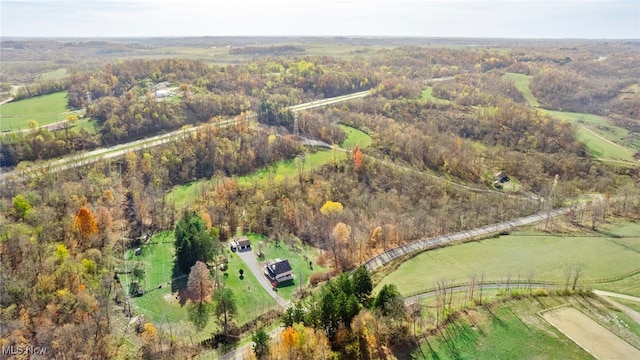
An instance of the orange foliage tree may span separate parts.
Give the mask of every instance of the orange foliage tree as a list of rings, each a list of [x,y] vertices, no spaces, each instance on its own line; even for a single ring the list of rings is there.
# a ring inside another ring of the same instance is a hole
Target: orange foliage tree
[[[98,233],[98,226],[95,217],[91,211],[85,206],[82,206],[79,210],[76,216],[75,221],[76,228],[79,232],[82,239],[87,239],[90,235]]]
[[[364,155],[363,154],[358,146],[355,146],[352,150],[352,158],[354,163],[354,167],[356,171],[360,171],[362,168],[364,159]]]

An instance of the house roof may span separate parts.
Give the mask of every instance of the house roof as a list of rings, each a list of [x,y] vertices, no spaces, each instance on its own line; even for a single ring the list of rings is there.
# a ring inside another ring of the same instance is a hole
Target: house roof
[[[292,271],[292,268],[288,260],[281,260],[270,265],[273,271],[276,275],[279,274],[286,273],[284,272]]]
[[[234,240],[237,246],[240,247],[249,246],[251,245],[250,241],[247,237],[243,236],[235,239]]]

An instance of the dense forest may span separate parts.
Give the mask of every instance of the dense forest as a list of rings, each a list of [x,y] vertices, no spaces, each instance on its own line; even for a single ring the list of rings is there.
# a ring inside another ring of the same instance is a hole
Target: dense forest
[[[625,205],[608,203],[590,208],[593,213],[637,214],[639,203],[628,199],[637,194],[638,168],[596,161],[577,138],[575,125],[532,108],[515,84],[502,78],[505,72],[531,75],[531,91],[544,108],[608,115],[626,129],[638,131],[640,57],[637,52],[601,47],[588,43],[577,50],[514,46],[504,51],[404,46],[341,58],[304,55],[297,46],[251,47],[233,53],[256,56],[241,64],[211,64],[201,60],[127,58],[74,71],[63,81],[23,88],[24,98],[65,88],[70,108],[84,109],[96,131],[68,129],[50,131],[43,128],[2,136],[1,165],[14,167],[21,162],[56,158],[83,150],[130,141],[191,126],[199,128],[158,146],[127,152],[123,158],[103,159],[87,166],[2,181],[0,200],[0,344],[18,346],[33,344],[53,350],[53,357],[106,358],[157,358],[198,354],[204,345],[158,333],[151,323],[133,334],[122,334],[127,313],[125,289],[117,276],[124,251],[142,246],[156,232],[174,229],[187,209],[216,231],[215,241],[228,241],[240,229],[291,245],[299,241],[320,250],[336,277],[283,315],[288,337],[306,337],[316,348],[287,349],[308,358],[329,358],[332,352],[346,358],[382,359],[380,347],[403,343],[409,335],[400,296],[392,286],[374,295],[361,266],[366,260],[390,248],[422,238],[470,229],[560,206],[585,193],[603,194],[609,200],[622,193]],[[300,159],[318,150],[304,146],[293,133],[338,145],[348,137],[339,124],[358,129],[372,138],[369,147],[332,148],[333,159],[315,168]],[[369,97],[292,114],[289,105],[369,90]],[[243,183],[238,178],[292,160],[298,165],[295,177],[282,179],[267,170],[265,182]],[[179,206],[166,195],[173,188],[202,179],[192,200]],[[495,186],[495,174],[502,170],[519,183],[510,193]],[[110,44],[104,49],[127,53],[135,46]],[[422,96],[424,88],[431,87],[435,102]],[[227,126],[218,126],[228,118],[236,119]],[[21,41],[10,43],[19,52]],[[351,280],[345,272],[356,270]],[[369,336],[378,325],[375,339]]]

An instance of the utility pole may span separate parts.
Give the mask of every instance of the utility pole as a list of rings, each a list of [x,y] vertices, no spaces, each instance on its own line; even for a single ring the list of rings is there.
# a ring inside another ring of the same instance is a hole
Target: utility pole
[[[298,114],[295,110],[293,113],[294,118],[293,131],[293,132],[295,136],[299,136],[299,131],[298,118]]]
[[[558,174],[556,174],[554,178],[553,184],[548,195],[547,200],[547,205],[548,209],[547,212],[547,216],[545,224],[545,230],[547,229],[550,218],[550,215],[552,207],[552,202],[553,198],[552,195],[554,194],[555,190],[558,180]]]

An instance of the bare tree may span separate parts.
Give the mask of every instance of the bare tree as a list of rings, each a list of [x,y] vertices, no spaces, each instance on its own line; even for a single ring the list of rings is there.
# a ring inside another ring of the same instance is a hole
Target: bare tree
[[[573,277],[572,290],[576,291],[575,290],[580,277],[582,276],[583,272],[583,270],[581,266],[577,265],[573,267]]]
[[[532,285],[534,280],[535,272],[534,270],[533,270],[528,273],[527,277],[528,291],[530,295],[532,291]]]

